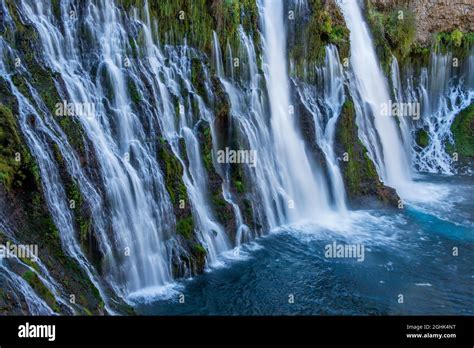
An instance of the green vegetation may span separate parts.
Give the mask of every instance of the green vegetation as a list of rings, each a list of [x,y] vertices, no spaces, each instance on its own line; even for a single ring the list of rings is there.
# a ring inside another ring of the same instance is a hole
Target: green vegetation
[[[204,77],[204,72],[202,68],[202,61],[196,58],[192,58],[194,59],[191,59],[191,81],[192,85],[196,88],[197,91],[200,96],[204,97],[206,96],[203,75]]]
[[[355,111],[352,101],[346,101],[343,108],[338,129],[337,138],[338,140],[346,151],[348,157],[347,161],[343,162],[343,171],[349,195],[356,196],[361,194],[362,182],[368,180],[370,181],[377,177],[374,166],[367,156],[366,151],[358,137],[356,128],[354,128],[355,122]]]
[[[35,272],[31,270],[27,270],[22,276],[23,278],[38,294],[55,312],[59,313],[60,309],[57,302],[55,297],[50,291],[43,283]]]
[[[142,96],[135,83],[130,77],[127,83],[128,91],[128,92],[130,96],[133,103],[135,104],[139,104],[142,100]]]
[[[83,247],[88,254],[92,256],[93,252],[88,248],[87,244],[88,240],[92,237],[91,230],[92,224],[90,213],[86,208],[84,199],[80,190],[77,183],[71,178],[67,178],[66,189],[70,205],[73,203],[75,208],[71,208],[73,211],[77,228],[78,228],[80,240]]]
[[[189,216],[184,218],[178,219],[176,226],[176,233],[182,236],[186,239],[190,239],[193,237],[194,231],[194,221],[192,216]]]
[[[207,122],[201,122],[199,129],[199,139],[203,161],[208,175],[209,191],[210,199],[214,209],[215,214],[221,224],[223,224],[228,232],[233,232],[234,217],[232,208],[228,202],[223,198],[222,183],[223,181],[221,177],[217,172],[212,159],[213,147],[213,141],[210,126]]]
[[[42,51],[38,34],[32,25],[23,23],[16,10],[14,1],[5,1],[10,13],[15,24],[15,31],[5,31],[5,37],[12,47],[18,51],[21,64],[25,69],[29,71],[28,75],[17,73],[12,76],[12,80],[16,86],[34,105],[35,103],[29,92],[27,85],[31,84],[38,92],[44,104],[51,114],[55,116],[56,108],[56,104],[63,102],[57,90],[55,81],[60,79],[59,74],[43,66],[40,59],[37,59],[37,53]],[[79,154],[84,155],[83,134],[82,128],[76,120],[72,117],[60,117],[59,123],[67,136],[70,143]],[[53,9],[59,5],[53,3]]]
[[[166,187],[172,202],[175,206],[179,204],[179,199],[187,199],[187,191],[185,186],[182,180],[183,171],[183,167],[179,161],[174,155],[168,143],[163,139],[160,142],[159,158],[164,172],[164,176]]]
[[[410,62],[412,65],[421,66],[428,66],[430,54],[432,47],[422,45],[416,41],[416,21],[414,13],[406,7],[397,7],[389,9],[379,10],[372,2],[368,1],[366,8],[366,17],[372,33],[375,48],[383,69],[385,73],[389,73],[392,56],[393,54],[401,64]],[[459,29],[455,29],[450,32],[441,32],[434,35],[434,49],[443,53],[452,52],[457,58],[463,58],[467,56],[474,42],[474,33],[470,32],[463,32]]]
[[[183,0],[165,0],[161,1],[148,1],[151,17],[157,20],[159,30],[158,35],[162,43],[178,45],[186,42],[190,45],[199,49],[208,54],[212,51],[213,30],[217,33],[222,48],[229,42],[233,50],[237,50],[239,43],[238,28],[241,24],[246,31],[254,34],[254,39],[258,39],[258,12],[255,0],[197,0],[193,1]],[[144,0],[120,0],[121,5],[128,11],[133,7],[142,8],[145,2]]]
[[[18,189],[29,184],[29,181],[34,180],[39,184],[39,170],[28,150],[18,130],[17,122],[10,108],[0,103],[0,181],[7,190]]]
[[[205,127],[201,133],[201,139],[203,139],[203,151],[202,155],[203,161],[205,167],[208,172],[214,170],[213,160],[212,156],[213,150],[212,137],[210,127]]]
[[[381,66],[385,73],[389,73],[392,55],[396,56],[399,62],[401,62],[409,57],[411,53],[415,52],[419,54],[426,54],[427,53],[415,44],[416,29],[415,16],[413,12],[407,8],[395,8],[387,12],[379,12],[369,1],[366,10],[366,15],[368,23],[371,28],[375,50],[381,62]]]
[[[237,180],[235,181],[234,182],[234,186],[235,186],[238,193],[244,193],[245,191],[244,185],[243,185],[242,181],[238,180]]]
[[[451,129],[453,136],[455,142],[453,150],[463,157],[474,157],[474,103],[473,103],[461,112],[455,119],[451,127]]]
[[[474,33],[470,32],[466,33],[459,30],[460,29],[456,29],[451,32],[441,32],[436,35],[435,48],[443,53],[451,51],[458,57],[462,58],[468,55],[470,50],[474,43]]]
[[[7,189],[11,189],[15,181],[16,183],[15,177],[19,176],[23,176],[20,170],[21,162],[21,153],[20,156],[20,161],[17,161],[15,152],[19,150],[18,146],[20,143],[20,138],[18,133],[16,130],[15,120],[10,109],[1,103],[0,105],[0,181],[4,184]]]
[[[290,50],[289,55],[294,64],[294,71],[291,73],[300,78],[307,78],[311,79],[315,75],[312,66],[323,64],[325,56],[325,47],[329,44],[333,44],[337,46],[341,57],[348,57],[349,51],[349,31],[346,26],[343,18],[336,7],[328,9],[321,0],[309,0],[310,15],[307,17],[298,17],[295,24],[294,37],[294,42],[290,46]],[[304,76],[306,71],[310,76]]]
[[[194,231],[195,227],[191,209],[188,200],[187,190],[182,180],[183,172],[183,167],[179,161],[174,155],[170,146],[165,139],[160,140],[159,158],[164,177],[166,188],[172,202],[176,218],[176,233],[188,240],[194,239]],[[182,199],[185,203],[184,207],[181,206],[180,202]],[[185,153],[185,148],[181,146],[183,153]]]
[[[196,244],[194,247],[195,251],[201,254],[202,254],[206,255],[207,253],[206,249],[200,244]]]
[[[427,132],[423,129],[420,129],[416,131],[415,136],[416,142],[419,147],[424,148],[429,145],[429,137]]]
[[[205,248],[199,243],[195,243],[192,249],[192,253],[194,257],[195,261],[196,269],[199,270],[203,270],[205,266],[207,252]]]
[[[349,198],[354,198],[371,195],[376,197],[383,202],[395,205],[398,199],[394,190],[386,187],[380,182],[375,166],[372,161],[367,155],[367,151],[359,139],[355,117],[355,109],[352,101],[345,101],[337,127],[336,138],[337,143],[341,145],[344,150],[342,155],[343,159],[341,165],[344,181]]]

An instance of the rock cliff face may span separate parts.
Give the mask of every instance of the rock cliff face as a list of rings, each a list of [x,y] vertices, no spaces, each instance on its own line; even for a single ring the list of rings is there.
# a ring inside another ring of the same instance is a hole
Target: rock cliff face
[[[458,29],[465,32],[470,32],[474,31],[474,22],[471,15],[474,11],[474,1],[470,0],[367,0],[379,10],[384,12],[398,7],[403,8],[408,8],[415,14],[416,30],[416,42],[423,46],[429,45],[432,41],[434,32],[450,32],[455,29]]]
[[[74,36],[82,67],[79,75],[75,67],[62,70],[59,63],[50,68],[50,60],[59,61],[56,53],[46,52],[41,43],[62,37],[70,16],[64,1],[41,0],[48,5],[41,14],[56,29],[41,36],[35,11],[26,11],[25,4],[32,1],[0,0],[0,245],[10,240],[40,245],[38,263],[12,259],[0,264],[0,314],[34,314],[25,296],[38,293],[38,313],[85,314],[104,314],[110,309],[119,313],[133,312],[115,292],[136,267],[127,268],[129,257],[146,260],[141,249],[159,250],[172,280],[202,273],[216,251],[249,241],[268,230],[267,216],[282,209],[285,197],[267,176],[278,171],[271,154],[261,163],[271,169],[257,173],[238,161],[219,163],[215,150],[227,148],[241,150],[253,147],[261,155],[271,142],[266,140],[269,109],[262,57],[261,25],[257,0],[176,0],[150,1],[139,0],[81,1]],[[348,205],[353,206],[368,197],[396,206],[399,199],[395,190],[384,186],[364,145],[360,142],[355,101],[347,89],[343,63],[350,54],[350,35],[336,0],[285,0],[288,65],[294,109],[289,112],[298,116],[298,126],[312,160],[321,166],[328,188],[332,180],[328,165],[347,155],[350,160],[341,162],[341,188],[345,183]],[[368,0],[366,15],[381,64],[388,77],[394,55],[402,67],[427,66],[436,32],[444,32],[446,49],[471,47],[473,41],[463,34],[474,30],[468,14],[473,12],[474,0]],[[58,115],[56,106],[63,103],[97,105],[106,121],[89,134],[91,124],[80,115]],[[453,125],[456,152],[472,157],[471,134],[463,130],[472,128],[472,107]],[[92,15],[98,12],[124,36],[103,39],[99,33],[111,33]],[[323,139],[333,110],[341,111],[333,139]],[[117,51],[115,65],[102,64],[101,58],[111,47],[101,42],[115,42]],[[430,133],[420,128],[419,148],[429,146]],[[222,246],[212,243],[220,233],[231,242]],[[77,89],[84,90],[87,103],[73,94]],[[133,114],[133,124],[118,122]],[[323,150],[327,144],[334,148],[334,156]],[[143,279],[156,268],[150,267],[138,278]],[[406,15],[403,24],[399,23],[398,9]],[[334,74],[341,76],[340,88],[336,88]],[[70,306],[70,295],[81,294]],[[130,254],[130,244],[141,247]],[[67,253],[69,245],[75,245],[74,253]],[[86,12],[86,3],[97,10]],[[128,243],[142,237],[143,243]]]

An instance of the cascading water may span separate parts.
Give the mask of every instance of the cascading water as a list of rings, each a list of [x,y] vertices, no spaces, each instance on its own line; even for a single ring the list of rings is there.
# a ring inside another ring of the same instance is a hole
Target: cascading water
[[[127,39],[116,9],[109,1],[100,1],[87,7],[82,27],[78,25],[76,17],[68,15],[73,4],[67,1],[61,2],[62,21],[66,24],[60,28],[55,26],[56,21],[50,7],[35,1],[22,1],[22,5],[27,16],[35,25],[41,37],[47,61],[54,70],[60,72],[70,99],[77,104],[94,105],[98,113],[92,117],[77,117],[84,130],[94,146],[106,190],[109,209],[94,217],[96,222],[100,217],[109,216],[114,234],[112,238],[107,236],[102,223],[95,223],[96,230],[101,237],[105,256],[109,266],[110,282],[116,286],[119,293],[126,294],[143,288],[163,285],[171,280],[170,269],[167,263],[166,251],[163,239],[172,221],[169,200],[165,194],[164,185],[153,149],[149,144],[137,142],[138,139],[146,139],[147,135],[138,116],[131,111],[126,78],[138,79],[134,69],[128,75],[124,65]],[[79,30],[89,30],[100,58],[96,78],[92,72],[85,73],[88,63],[77,53]],[[113,93],[106,88],[113,85]]]
[[[345,99],[344,84],[345,77],[336,46],[331,45],[326,47],[326,53],[324,65],[317,68],[317,82],[316,86],[323,86],[322,91],[318,91],[317,88],[308,84],[300,83],[297,88],[301,102],[312,115],[315,123],[316,136],[316,140],[320,148],[323,152],[328,166],[328,171],[335,208],[341,213],[346,211],[346,201],[344,184],[337,158],[334,151],[334,146],[336,126]]]
[[[226,236],[222,226],[217,222],[211,210],[211,205],[207,196],[207,175],[204,168],[197,138],[193,129],[196,118],[194,114],[198,115],[198,120],[204,120],[212,124],[212,116],[194,89],[190,80],[191,73],[190,68],[188,47],[183,47],[184,52],[177,52],[170,48],[168,53],[171,63],[168,68],[164,62],[164,56],[154,41],[151,29],[152,25],[148,11],[148,7],[145,3],[145,13],[146,23],[141,23],[145,36],[145,45],[144,50],[150,64],[149,68],[143,67],[142,72],[154,89],[153,99],[160,105],[156,113],[160,115],[159,120],[164,136],[172,147],[174,153],[184,167],[183,180],[189,194],[201,239],[208,251],[208,260],[210,264],[216,264],[218,255],[229,249],[231,245]],[[181,92],[177,87],[183,84],[187,87],[188,92],[193,94],[197,100],[198,106],[197,110],[193,110],[191,100],[182,98]],[[175,122],[174,106],[170,94],[180,97],[180,113],[179,123]],[[186,146],[186,154],[189,160],[189,166],[185,160],[179,146],[179,136],[184,138]],[[163,80],[159,77],[163,75]]]
[[[21,302],[24,301],[28,308],[28,312],[34,315],[54,315],[55,313],[48,305],[45,301],[38,296],[25,279],[24,279],[11,270],[11,264],[19,265],[27,269],[38,277],[44,286],[54,295],[56,300],[67,313],[74,314],[74,310],[71,304],[66,300],[67,296],[62,288],[50,274],[48,270],[39,257],[34,258],[35,268],[27,264],[24,260],[20,259],[17,255],[11,253],[8,255],[0,257],[0,285],[2,289],[10,289],[17,303],[19,308],[21,308]],[[21,245],[14,237],[10,231],[9,227],[3,224],[0,219],[0,228],[3,233],[13,245]]]
[[[28,99],[20,92],[13,82],[7,67],[2,61],[0,65],[0,73],[2,77],[9,85],[13,96],[17,99],[19,112],[19,120],[20,126],[33,155],[37,158],[47,203],[55,224],[60,232],[61,241],[65,251],[69,256],[76,260],[106,301],[106,308],[112,313],[111,309],[107,307],[107,297],[104,293],[94,270],[83,253],[74,234],[74,225],[71,211],[68,206],[68,200],[60,179],[59,170],[54,158],[51,147],[47,141],[52,140],[60,149],[64,151],[65,159],[68,164],[72,161],[79,161],[73,155],[71,147],[64,147],[64,134],[57,135],[53,130],[60,129],[48,115],[43,119],[35,107],[42,112],[47,109],[30,83],[26,82],[30,93],[36,104],[32,105]],[[3,39],[0,39],[0,51],[4,57],[14,58],[14,52]],[[21,73],[26,73],[23,68]]]
[[[23,301],[25,301],[28,307],[28,312],[32,315],[54,315],[54,311],[50,308],[44,300],[40,298],[26,281],[8,268],[4,263],[3,259],[0,259],[0,282],[3,290],[11,290],[10,292],[15,299],[15,301],[19,304]],[[21,305],[19,305],[20,309]]]
[[[413,150],[413,166],[421,172],[454,174],[453,157],[446,152],[446,143],[452,142],[451,127],[452,123],[461,110],[470,105],[474,99],[474,82],[470,73],[474,64],[474,54],[472,50],[463,65],[457,61],[458,66],[453,67],[453,56],[449,53],[443,54],[439,52],[433,52],[430,56],[429,68],[422,67],[418,80],[410,68],[407,76],[402,82],[397,60],[393,57],[391,70],[392,74],[392,83],[397,101],[413,103],[419,103],[421,107],[421,119],[417,122],[401,124],[401,128],[405,143]],[[422,128],[428,133],[429,141],[426,147],[421,148],[416,144],[412,129],[417,128]]]
[[[375,163],[381,178],[385,183],[398,189],[410,182],[411,178],[410,164],[396,122],[389,109],[390,99],[387,84],[378,62],[367,25],[363,18],[361,9],[358,1],[338,1],[350,32],[350,46],[351,52],[350,63],[353,75],[351,79],[351,93],[355,103],[360,137]],[[382,114],[383,108],[387,108],[387,115]]]
[[[38,57],[50,70],[60,96],[75,105],[90,105],[96,111],[90,115],[76,115],[75,119],[84,133],[84,145],[94,158],[98,176],[93,175],[84,165],[58,121],[29,80],[31,73],[21,66],[13,69],[12,64],[18,53],[0,37],[0,75],[17,103],[19,124],[31,153],[38,163],[45,198],[65,251],[86,273],[108,306],[110,285],[119,296],[129,300],[166,291],[173,282],[176,253],[185,260],[189,251],[179,244],[185,237],[176,235],[178,222],[160,158],[161,144],[166,144],[182,168],[181,180],[184,185],[193,223],[193,238],[186,240],[201,252],[204,246],[206,266],[219,265],[220,255],[253,239],[257,235],[286,224],[329,221],[329,216],[344,217],[347,210],[343,178],[335,151],[336,124],[346,98],[344,88],[348,78],[357,116],[359,135],[384,182],[402,190],[411,179],[410,165],[413,160],[418,170],[451,173],[451,160],[444,151],[444,143],[450,139],[449,128],[456,114],[474,100],[474,80],[471,75],[456,78],[456,83],[450,81],[453,73],[447,66],[452,56],[438,54],[432,55],[430,69],[422,69],[419,86],[414,87],[413,78],[402,81],[396,59],[392,61],[393,94],[397,102],[420,101],[424,107],[420,122],[381,114],[390,99],[387,83],[378,64],[368,29],[357,1],[341,1],[340,5],[351,33],[351,73],[344,73],[335,45],[326,47],[324,65],[316,68],[316,85],[289,78],[286,45],[285,3],[281,1],[257,0],[262,32],[263,72],[259,69],[259,56],[251,35],[239,26],[240,48],[235,50],[228,41],[221,50],[218,33],[213,33],[213,64],[219,81],[229,98],[234,134],[240,147],[256,151],[258,160],[255,166],[243,165],[247,187],[241,198],[234,190],[229,167],[212,159],[214,168],[222,182],[222,199],[231,206],[236,230],[228,233],[216,211],[209,182],[211,174],[203,153],[200,127],[208,124],[214,155],[219,150],[215,116],[212,110],[214,80],[203,53],[187,45],[169,46],[159,44],[159,23],[150,16],[148,2],[124,15],[114,1],[94,0],[76,8],[77,1],[61,0],[55,12],[50,1],[20,0],[17,9],[36,29],[43,52]],[[0,281],[13,289],[19,302],[26,301],[32,314],[54,314],[53,309],[9,266],[14,263],[35,273],[57,300],[63,312],[74,314],[77,306],[68,304],[64,289],[56,283],[40,259],[35,269],[19,259],[0,262]],[[75,212],[71,211],[66,186],[62,181],[64,174],[72,178],[91,212],[91,221],[104,266],[99,275],[84,253],[78,239]],[[328,179],[324,179],[318,164],[298,129],[292,96],[313,116],[316,143],[324,157]],[[428,129],[430,145],[421,151],[412,151],[414,126],[423,126]],[[192,61],[201,61],[201,81],[207,94],[193,85]],[[241,205],[243,198],[250,202],[257,228],[252,230],[246,223],[248,208]],[[15,73],[25,79],[23,90],[11,79]],[[191,266],[182,261],[184,278],[192,275]],[[14,24],[1,0],[3,13],[9,25]],[[297,0],[294,7],[308,9],[308,2]],[[54,149],[60,153],[65,168],[59,167]],[[232,63],[237,56],[242,64],[237,71]],[[473,69],[473,53],[466,63]]]
[[[289,203],[285,205],[287,220],[291,222],[313,219],[320,214],[329,210],[328,197],[325,186],[318,169],[308,156],[305,144],[296,128],[290,97],[290,89],[287,70],[286,49],[286,38],[284,18],[284,4],[280,1],[262,1],[258,2],[263,27],[264,70],[269,99],[271,117],[270,122],[272,134],[272,145],[277,159],[281,185],[285,191],[285,199]]]
[[[76,238],[73,213],[67,207],[68,198],[48,141],[56,144],[65,162],[67,171],[77,184],[92,213],[92,222],[104,263],[104,275],[117,293],[124,297],[132,298],[169,284],[172,280],[170,258],[176,244],[170,234],[176,223],[153,143],[161,134],[183,167],[183,181],[188,193],[199,238],[207,250],[208,265],[215,264],[220,253],[253,238],[229,189],[229,180],[224,172],[223,198],[233,206],[237,227],[235,243],[231,243],[213,214],[208,196],[207,177],[195,128],[199,121],[208,121],[213,132],[213,116],[192,86],[189,56],[197,53],[186,47],[160,49],[154,36],[158,24],[150,20],[147,2],[142,13],[134,11],[133,22],[126,24],[113,3],[99,0],[79,9],[70,1],[61,1],[59,13],[53,13],[50,3],[22,0],[19,7],[38,32],[46,64],[62,78],[56,81],[58,90],[74,105],[92,105],[95,114],[75,115],[94,151],[104,189],[103,194],[95,188],[96,184],[84,168],[54,116],[47,109],[36,90],[28,84],[35,105],[10,82],[12,91],[19,102],[23,131],[40,168],[48,205],[59,229],[65,250],[80,263],[98,289],[102,288],[95,272],[84,255]],[[265,79],[269,88],[270,121],[266,116],[267,100],[260,91],[265,82],[257,67],[257,59],[252,41],[240,28],[245,58],[249,62],[248,77],[250,92],[244,92],[225,79],[223,65],[217,64],[217,71],[230,98],[233,114],[250,147],[258,152],[259,164],[250,170],[256,202],[263,202],[262,206],[255,205],[257,219],[271,229],[285,223],[312,219],[329,208],[325,186],[318,170],[308,157],[305,145],[297,131],[291,110],[289,81],[286,68],[282,4],[275,7],[268,3],[259,3],[259,9],[266,14],[263,19],[266,59]],[[127,25],[143,33],[140,51],[141,59],[131,62],[126,54],[131,51]],[[131,105],[130,85],[134,85],[143,99],[143,111],[140,115]],[[35,116],[35,129],[26,120],[26,114]],[[84,47],[94,54],[83,55],[78,47]],[[227,46],[228,57],[232,62],[232,49]],[[252,109],[251,118],[245,114],[248,106]],[[4,68],[1,75],[8,79],[8,70]],[[235,79],[230,63],[230,79]],[[182,95],[183,85],[187,90],[187,96]],[[180,112],[175,113],[177,99]],[[88,34],[86,40],[79,32]],[[184,149],[180,144],[180,139],[184,140]],[[220,47],[214,52],[220,56]],[[78,21],[78,11],[82,11]]]
[[[245,137],[249,147],[257,152],[259,161],[255,167],[248,171],[251,181],[256,185],[252,185],[253,193],[253,200],[257,202],[256,206],[259,210],[261,221],[267,221],[267,227],[271,229],[285,222],[285,209],[282,197],[284,191],[278,173],[277,160],[271,146],[272,138],[264,114],[265,109],[263,96],[258,91],[263,85],[263,80],[258,70],[256,53],[253,43],[244,32],[240,30],[241,42],[244,48],[244,54],[240,59],[248,64],[248,74],[244,77],[248,82],[248,88],[241,89],[235,84],[225,78],[222,65],[220,48],[216,36],[214,36],[214,64],[223,85],[230,99],[231,111],[241,134]]]

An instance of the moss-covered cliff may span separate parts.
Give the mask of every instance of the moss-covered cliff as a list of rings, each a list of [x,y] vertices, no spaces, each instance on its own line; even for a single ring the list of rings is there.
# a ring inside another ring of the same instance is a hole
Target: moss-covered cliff
[[[473,103],[462,111],[459,114],[455,119],[451,127],[452,132],[454,140],[454,146],[449,144],[448,145],[448,151],[452,153],[456,152],[462,161],[471,160],[474,158],[474,103]]]
[[[367,151],[359,139],[353,102],[349,100],[345,102],[338,122],[336,134],[336,141],[339,146],[335,148],[339,156],[342,160],[341,165],[344,180],[348,196],[353,202],[365,197],[371,196],[393,206],[397,205],[399,199],[394,189],[383,185],[379,179],[376,169],[372,161],[368,156]]]
[[[349,32],[347,28],[343,17],[334,0],[311,0],[307,2],[308,8],[298,6],[298,2],[294,1],[288,1],[288,19],[287,19],[289,31],[288,36],[289,55],[291,62],[291,66],[290,73],[295,77],[305,80],[310,80],[315,77],[316,67],[324,62],[326,46],[330,44],[337,46],[341,59],[349,57]]]

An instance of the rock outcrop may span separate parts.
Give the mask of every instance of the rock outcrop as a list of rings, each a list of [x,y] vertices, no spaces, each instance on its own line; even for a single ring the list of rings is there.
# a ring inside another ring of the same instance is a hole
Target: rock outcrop
[[[440,32],[450,32],[455,29],[458,29],[465,32],[470,32],[474,31],[474,22],[472,19],[472,13],[474,13],[474,1],[470,0],[367,0],[379,10],[383,12],[397,8],[408,8],[415,14],[416,30],[416,42],[423,46],[429,45],[432,41],[433,33]]]

